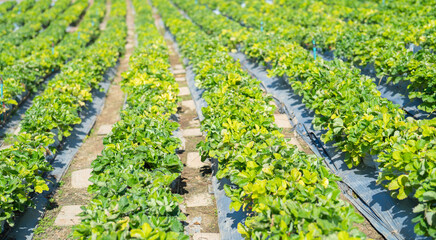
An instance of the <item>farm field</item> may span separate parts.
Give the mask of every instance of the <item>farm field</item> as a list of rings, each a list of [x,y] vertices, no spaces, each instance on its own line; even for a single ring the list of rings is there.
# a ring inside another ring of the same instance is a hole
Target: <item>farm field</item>
[[[267,0],[22,0],[0,2],[0,239],[317,239],[436,239],[436,2],[409,0],[386,1],[366,0]]]

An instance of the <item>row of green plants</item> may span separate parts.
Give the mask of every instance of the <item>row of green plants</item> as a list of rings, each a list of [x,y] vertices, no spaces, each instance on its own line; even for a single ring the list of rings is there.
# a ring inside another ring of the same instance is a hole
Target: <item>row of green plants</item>
[[[351,21],[351,24],[365,28],[379,29],[384,26],[391,35],[385,34],[381,32],[373,32],[374,35],[382,36],[386,39],[392,40],[413,42],[417,44],[422,44],[425,40],[420,38],[424,32],[426,26],[430,21],[435,20],[435,11],[432,7],[436,3],[434,0],[430,1],[418,1],[414,0],[398,1],[385,1],[385,5],[380,1],[353,1],[349,0],[333,1],[320,0],[311,2],[303,0],[297,1],[285,0],[275,1],[274,5],[301,11],[302,16],[287,17],[293,22],[298,22],[309,25],[315,25],[319,23],[325,23],[322,19],[328,17],[335,24]],[[311,14],[321,14],[319,15],[310,17],[310,21],[302,20]],[[284,9],[281,13],[284,13],[288,10]],[[242,0],[236,0],[241,4]]]
[[[23,32],[23,27],[26,26],[25,30],[32,24],[32,20],[35,20],[36,17],[50,10],[51,8],[51,0],[40,0],[35,3],[32,8],[29,9],[23,13],[18,15],[14,18],[8,19],[8,22],[4,24],[0,24],[0,37],[2,38],[10,34],[16,35],[18,36],[17,32]],[[1,38],[0,44],[2,40]]]
[[[288,143],[281,131],[274,123],[275,106],[270,104],[272,97],[263,93],[257,80],[250,77],[234,59],[227,54],[228,49],[220,44],[219,38],[212,38],[191,22],[183,17],[169,1],[156,1],[152,1],[157,7],[166,25],[176,38],[183,56],[189,60],[195,74],[196,85],[205,90],[202,96],[208,105],[202,111],[205,119],[201,123],[201,130],[207,133],[206,140],[197,145],[203,160],[207,158],[215,158],[219,161],[218,179],[228,178],[237,188],[227,185],[223,188],[232,201],[230,207],[237,211],[241,209],[249,212],[245,222],[238,224],[238,231],[247,239],[354,239],[365,238],[352,224],[363,220],[350,205],[339,199],[340,191],[335,181],[341,180],[329,172],[320,159],[297,150],[295,146]]]
[[[333,2],[331,1],[309,1],[305,0],[293,1],[285,0],[269,6],[264,5],[259,1],[256,2],[257,6],[270,12],[274,12],[285,18],[289,22],[309,28],[319,27],[317,30],[331,32],[343,25],[345,29],[337,29],[343,35],[345,31],[350,30],[354,32],[359,30],[369,38],[385,40],[389,41],[390,43],[397,42],[407,46],[411,43],[430,49],[435,49],[434,40],[434,30],[432,29],[435,23],[435,16],[436,12],[433,7],[436,1],[390,1],[383,4],[380,2],[362,2],[346,0]],[[334,45],[335,37],[329,39],[321,38],[321,42]],[[292,12],[299,13],[295,16],[286,15]],[[242,1],[236,0],[238,3]]]
[[[168,51],[165,42],[154,25],[151,8],[144,0],[134,0],[133,4],[135,11],[135,31],[137,35],[138,46],[130,59],[130,71],[123,73],[122,89],[127,96],[126,105],[121,114],[121,120],[116,123],[111,132],[104,140],[104,150],[92,163],[93,172],[90,180],[93,184],[87,190],[93,197],[90,203],[83,208],[81,224],[74,226],[73,237],[80,239],[175,239],[186,240],[190,238],[183,233],[184,228],[181,221],[187,219],[179,207],[183,199],[178,195],[172,193],[170,186],[180,175],[183,166],[176,153],[176,149],[180,147],[181,141],[171,134],[180,126],[177,122],[169,120],[171,114],[175,114],[180,100],[178,96],[178,86],[170,70]]]
[[[26,113],[20,125],[20,133],[11,137],[11,145],[0,150],[0,222],[6,221],[9,226],[13,226],[16,213],[22,212],[28,207],[33,205],[32,195],[48,190],[46,182],[43,177],[45,173],[52,169],[49,162],[55,155],[58,141],[71,134],[72,126],[81,122],[79,115],[81,109],[87,101],[92,101],[91,90],[97,88],[99,82],[103,79],[103,75],[108,68],[115,65],[119,55],[123,49],[124,38],[126,33],[123,15],[117,14],[117,10],[125,5],[114,3],[111,18],[108,27],[92,45],[86,48],[75,50],[76,57],[62,68],[62,72],[48,82],[46,90],[40,95],[35,98],[32,106]],[[85,16],[83,28],[91,27],[91,19],[96,21],[101,17],[95,17],[93,10],[105,11],[105,1],[101,0],[94,3]],[[4,230],[1,224],[0,233]]]
[[[23,17],[23,13],[24,14],[29,10],[36,4],[36,0],[24,0],[14,5],[14,7],[0,16],[0,25],[9,24],[13,23],[17,21],[21,21],[19,19]]]
[[[344,62],[337,60],[328,63],[321,59],[315,61],[312,55],[298,44],[277,38],[273,35],[263,34],[258,30],[248,30],[222,16],[214,14],[204,6],[200,6],[191,1],[174,1],[187,12],[192,20],[198,23],[209,33],[219,37],[220,41],[231,47],[240,41],[243,52],[250,57],[263,63],[271,65],[270,76],[286,76],[294,91],[303,98],[303,103],[315,112],[313,123],[316,128],[326,130],[322,137],[323,142],[334,141],[336,146],[347,154],[345,161],[349,167],[356,166],[362,162],[363,158],[373,155],[379,155],[376,160],[379,164],[380,173],[377,182],[383,185],[391,191],[392,196],[401,200],[407,197],[414,197],[419,200],[419,205],[413,210],[420,214],[413,220],[417,223],[414,231],[421,235],[436,236],[434,216],[436,199],[432,197],[436,191],[435,148],[436,140],[436,119],[422,121],[404,117],[404,112],[389,101],[381,97],[374,83],[367,77],[360,76],[358,69],[350,69]],[[406,142],[409,147],[404,146]]]
[[[6,1],[0,4],[0,17],[7,13],[7,12],[12,10],[17,3],[18,2],[14,1],[10,0],[12,1]]]
[[[36,38],[41,40],[55,37],[61,39],[56,45],[48,46],[38,51],[34,51],[30,56],[14,61],[14,64],[3,69],[2,74],[4,82],[4,96],[2,100],[6,105],[0,107],[0,114],[5,114],[7,115],[15,109],[28,93],[36,91],[41,82],[55,71],[61,69],[64,64],[71,59],[76,56],[76,53],[96,39],[100,33],[99,24],[103,19],[105,12],[105,0],[97,0],[89,9],[86,15],[82,18],[75,33],[63,33],[57,37],[57,33],[64,32],[64,27],[72,20],[77,21],[80,15],[87,5],[87,1],[83,0],[70,7],[70,13],[68,13],[70,20],[67,21],[61,20],[62,24],[59,25],[40,39],[41,35]],[[7,119],[3,116],[2,121]],[[74,14],[78,15],[73,18]]]
[[[351,20],[353,25],[370,30],[372,35],[380,36],[386,39],[415,44],[433,49],[436,48],[431,39],[434,35],[430,28],[434,24],[436,11],[432,6],[436,5],[436,1],[418,1],[414,0],[396,1],[389,1],[384,4],[380,1],[353,1],[349,0],[337,1],[327,1],[323,0],[310,2],[306,1],[301,1],[283,0],[285,1],[275,2],[279,5],[289,8],[304,10],[306,14],[321,14],[325,16],[331,16],[330,20],[336,24],[342,21],[347,22]],[[298,20],[303,24],[307,23],[312,25],[321,22],[325,23],[319,18],[315,17],[311,17],[312,21],[300,21],[308,16],[296,16],[292,21]],[[384,29],[387,33],[382,33]]]
[[[345,1],[331,1],[319,0],[315,1],[299,0],[295,1],[291,0],[281,0],[267,5],[260,1],[252,1],[245,3],[244,7],[249,8],[253,6],[261,9],[266,12],[278,14],[283,17],[286,21],[306,27],[311,28],[316,26],[324,31],[332,31],[329,26],[339,25],[348,28],[359,28],[375,37],[382,37],[387,40],[422,45],[426,42],[428,33],[427,32],[435,19],[435,11],[432,7],[436,2],[434,1],[390,1],[385,4],[381,4],[381,1],[377,2],[343,0]],[[334,44],[333,39],[324,39],[329,44]],[[240,0],[233,0],[240,5],[246,1]],[[292,12],[299,13],[295,15],[286,15]]]
[[[55,5],[49,9],[45,11],[41,9],[35,8],[32,12],[26,13],[26,24],[14,31],[0,38],[0,49],[12,48],[19,45],[24,41],[33,38],[37,35],[45,28],[55,19],[67,9],[71,5],[71,0],[60,0],[56,1]],[[41,4],[45,2],[49,7],[51,2],[50,0],[42,0],[37,3]]]
[[[103,79],[105,71],[110,67],[115,66],[118,59],[118,54],[124,51],[125,23],[115,24],[116,21],[124,20],[125,13],[111,12],[111,19],[108,24],[108,30],[101,33],[97,40],[89,47],[76,50],[77,56],[62,67],[60,74],[56,75],[54,79],[49,81],[44,92],[35,98],[32,106],[26,113],[21,123],[22,131],[43,134],[56,129],[58,138],[61,141],[63,137],[68,137],[73,125],[81,122],[79,114],[80,107],[84,106],[86,102],[92,100],[91,90],[98,87],[99,82]],[[113,2],[113,10],[116,11],[123,8],[123,5],[118,2]],[[87,35],[88,39],[92,35]]]
[[[436,110],[436,82],[435,78],[436,56],[432,49],[426,48],[414,53],[406,49],[409,43],[420,44],[411,40],[389,39],[389,37],[398,35],[398,33],[392,32],[389,27],[383,25],[378,28],[373,24],[369,25],[361,24],[351,21],[344,21],[331,15],[335,10],[328,11],[324,9],[324,5],[318,1],[312,3],[305,0],[298,1],[297,8],[288,7],[277,4],[268,4],[260,0],[247,2],[244,8],[236,1],[203,1],[202,2],[214,8],[218,7],[221,12],[248,26],[259,29],[262,21],[264,30],[281,36],[285,38],[296,42],[308,49],[312,49],[314,40],[319,51],[325,51],[334,50],[334,55],[351,63],[362,66],[373,65],[378,78],[387,77],[388,82],[408,81],[409,99],[421,99],[423,103],[419,105],[419,109],[431,113]],[[404,34],[410,35],[410,29],[399,31]],[[435,29],[435,21],[426,28]]]
[[[39,52],[44,49],[51,50],[52,46],[62,40],[67,33],[66,29],[68,26],[73,25],[79,22],[82,15],[85,11],[88,6],[88,2],[83,0],[78,0],[70,7],[65,11],[43,31],[39,33],[36,37],[27,40],[23,42],[18,46],[11,46],[2,50],[0,54],[0,65],[1,69],[13,65],[17,61],[27,57],[35,52]]]

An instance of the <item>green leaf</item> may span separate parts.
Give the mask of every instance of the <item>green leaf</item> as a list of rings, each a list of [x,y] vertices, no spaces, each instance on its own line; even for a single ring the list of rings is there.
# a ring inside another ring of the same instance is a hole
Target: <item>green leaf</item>
[[[394,159],[400,161],[401,159],[401,152],[397,151],[394,151],[392,155]]]
[[[436,212],[432,211],[428,211],[426,212],[425,213],[425,218],[427,222],[430,226],[435,227],[436,225]]]
[[[397,197],[399,200],[403,200],[403,199],[407,198],[407,195],[405,191],[405,188],[402,187],[400,188],[399,189]]]
[[[424,202],[432,201],[436,200],[436,192],[434,191],[428,191],[424,193],[422,197]]]
[[[423,139],[418,139],[420,140],[416,141],[416,143],[415,147],[419,150],[423,149],[425,146],[427,142]]]
[[[417,213],[421,212],[425,210],[425,208],[424,204],[418,204],[417,206],[413,208],[413,212],[416,213]]]
[[[17,105],[19,104],[15,101],[17,100],[10,99],[5,102],[7,104]]]
[[[238,201],[232,201],[230,204],[229,208],[232,209],[236,210],[234,211],[239,211],[242,206],[242,203]]]
[[[131,237],[142,239],[146,239],[146,235],[139,229],[132,229],[130,232]]]
[[[388,189],[391,190],[396,190],[400,188],[400,186],[396,178],[395,180],[391,181],[388,186]]]

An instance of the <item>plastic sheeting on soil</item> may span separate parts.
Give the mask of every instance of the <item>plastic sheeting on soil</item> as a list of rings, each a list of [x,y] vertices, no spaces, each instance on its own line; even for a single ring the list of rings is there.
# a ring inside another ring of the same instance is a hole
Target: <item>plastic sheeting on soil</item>
[[[376,77],[376,71],[373,64],[369,64],[365,66],[359,66],[361,73],[370,77],[374,79],[374,83],[376,83],[377,87],[381,94],[381,97],[389,100],[394,103],[399,105],[410,116],[416,119],[430,119],[435,117],[436,115],[435,113],[431,114],[421,110],[417,107],[422,104],[422,100],[417,98],[412,100],[409,97],[409,91],[407,87],[410,83],[410,81],[400,81],[399,83],[387,82],[387,77],[379,78]],[[330,58],[326,60],[331,60]]]
[[[225,195],[224,185],[232,185],[229,179],[224,178],[219,180],[215,177],[218,170],[218,163],[216,159],[211,159],[212,165],[212,185],[216,202],[218,217],[218,225],[221,239],[243,240],[244,239],[238,231],[237,228],[238,223],[243,223],[247,216],[247,213],[243,211],[238,211],[230,210],[231,199]],[[202,97],[204,90],[200,89],[195,86],[195,74],[192,69],[192,66],[189,65],[189,61],[185,58],[183,61],[186,67],[186,79],[193,99],[196,106],[196,110],[200,121],[204,119],[202,112],[202,107],[208,107],[205,101]],[[176,51],[180,53],[178,46],[174,37],[166,28],[160,19],[159,24],[166,29],[165,37],[173,41]]]
[[[83,143],[83,141],[92,128],[99,114],[103,108],[106,94],[110,87],[111,81],[115,76],[119,63],[115,67],[109,68],[105,74],[105,80],[99,84],[103,91],[95,89],[92,91],[93,101],[86,104],[86,108],[83,108],[80,114],[82,121],[80,124],[74,126],[71,136],[67,137],[62,143],[62,148],[57,153],[52,165],[54,169],[47,174],[48,186],[50,190],[42,193],[35,196],[33,200],[35,204],[35,208],[29,208],[16,220],[15,225],[8,233],[8,238],[17,239],[24,239],[29,240],[33,238],[35,228],[44,215],[46,207],[49,201],[49,197],[54,191],[58,187],[58,183],[66,172],[75,155]]]
[[[374,83],[377,83],[377,88],[380,92],[382,97],[387,99],[396,104],[400,105],[402,109],[406,111],[407,115],[412,117],[416,119],[431,119],[436,117],[436,113],[428,113],[417,108],[422,102],[422,100],[417,98],[412,100],[409,97],[409,91],[406,87],[411,83],[408,81],[401,81],[395,84],[391,82],[387,83],[387,77],[379,78],[376,77],[376,72],[375,68],[373,64],[369,64],[365,66],[356,66],[361,70],[361,74],[368,76],[374,79]],[[334,55],[334,51],[329,51],[323,52],[321,48],[317,55],[321,57],[327,61],[331,61],[338,58],[346,62],[346,59],[341,58]],[[415,53],[421,50],[422,48],[413,44],[409,44],[407,47],[407,51],[411,51]],[[237,21],[230,16],[223,14],[222,15],[229,19],[238,23],[242,26],[247,27],[244,23]],[[211,10],[216,14],[221,14],[218,9],[214,10],[209,8]],[[186,18],[190,19],[185,12],[181,12]],[[273,2],[268,0],[266,2],[270,4]],[[245,2],[244,4],[240,6],[245,7]],[[209,5],[203,5],[207,7]]]
[[[325,164],[337,175],[344,179],[339,185],[343,193],[352,203],[386,239],[429,239],[425,237],[417,236],[414,232],[414,225],[411,221],[415,215],[411,210],[418,203],[410,199],[400,201],[391,197],[386,189],[376,183],[378,173],[375,168],[363,166],[353,169],[348,169],[344,162],[344,154],[330,144],[325,144],[319,141],[322,131],[314,131],[311,123],[314,115],[312,111],[306,109],[299,96],[295,94],[285,79],[267,77],[266,68],[251,62],[241,52],[229,54],[241,62],[244,68],[252,75],[261,81],[266,90],[284,107],[287,114],[292,119],[291,124],[298,122],[295,126],[297,131],[317,155],[325,158]],[[247,214],[241,211],[236,212],[229,210],[231,200],[225,194],[223,188],[225,184],[232,185],[228,179],[218,180],[215,176],[218,169],[217,160],[212,160],[213,178],[213,187],[217,205],[220,234],[222,239],[243,239],[237,230],[237,224],[244,221]],[[198,89],[195,85],[194,74],[188,60],[184,58],[184,64],[188,66],[186,70],[186,77],[197,111],[200,120],[204,119],[201,108],[208,106],[202,97],[204,90]],[[174,36],[167,31],[165,36],[175,41]],[[164,26],[163,22],[159,23]]]
[[[294,122],[299,122],[296,126],[296,130],[311,147],[314,152],[319,156],[324,157],[326,165],[337,175],[344,180],[338,183],[344,194],[353,204],[370,222],[382,235],[388,239],[398,239],[402,240],[417,239],[427,239],[414,233],[414,224],[412,220],[416,215],[412,212],[412,208],[418,203],[414,200],[410,199],[401,200],[393,199],[386,189],[376,183],[378,173],[375,167],[361,166],[353,169],[349,169],[344,162],[344,154],[330,143],[326,145],[319,140],[323,132],[314,130],[311,123],[313,119],[314,113],[305,107],[301,100],[302,98],[293,92],[292,88],[284,78],[271,78],[267,77],[266,67],[258,65],[252,62],[242,53],[237,53],[231,53],[232,57],[239,61],[248,72],[262,82],[262,84],[270,94],[284,106],[288,115]]]
[[[418,98],[414,99],[410,99],[409,96],[410,91],[408,90],[408,86],[411,82],[402,80],[397,83],[387,82],[387,77],[378,78],[376,75],[376,70],[373,64],[368,64],[365,66],[355,66],[361,70],[361,74],[371,77],[376,85],[381,94],[381,97],[387,99],[395,104],[398,104],[402,109],[406,111],[407,115],[416,119],[430,119],[436,117],[436,113],[428,113],[419,109],[418,110],[418,106],[423,103],[421,99]],[[319,53],[317,54],[327,61],[331,61],[338,58],[345,62],[348,60],[334,56],[334,52],[330,51],[329,52]],[[409,46],[409,51],[415,52],[419,51],[420,47],[416,47],[413,44]]]
[[[0,122],[2,125],[0,131],[0,137],[4,137],[6,134],[10,134],[14,132],[18,126],[22,119],[26,111],[32,106],[34,98],[42,93],[45,89],[47,82],[54,78],[59,72],[54,72],[56,73],[50,75],[38,86],[38,90],[34,93],[30,93],[27,91],[23,93],[15,99],[19,105],[13,106],[7,106],[10,108],[6,113],[0,114]],[[0,146],[2,146],[4,142],[4,139],[0,139]],[[4,118],[7,121],[3,121]],[[6,116],[3,115],[6,114]]]

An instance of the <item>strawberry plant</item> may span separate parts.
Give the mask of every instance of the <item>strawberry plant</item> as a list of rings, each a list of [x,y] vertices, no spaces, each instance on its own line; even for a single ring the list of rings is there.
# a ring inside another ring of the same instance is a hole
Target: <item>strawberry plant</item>
[[[406,158],[385,154],[395,148],[399,132],[411,132],[416,130],[418,126],[424,126],[434,129],[430,122],[405,119],[403,111],[386,99],[381,98],[375,84],[367,77],[362,77],[357,69],[351,68],[348,64],[338,60],[327,62],[321,60],[313,61],[312,55],[297,43],[292,43],[273,33],[262,34],[259,30],[246,30],[243,34],[243,27],[236,25],[225,17],[214,14],[203,6],[198,6],[191,1],[176,1],[177,5],[187,12],[192,20],[200,24],[203,29],[215,36],[222,42],[233,48],[234,44],[228,44],[224,34],[230,35],[229,31],[242,37],[234,41],[240,43],[241,50],[249,56],[271,66],[270,74],[276,76],[286,76],[295,92],[303,97],[303,101],[309,109],[315,110],[315,117],[313,123],[315,127],[326,130],[322,137],[325,142],[334,141],[336,146],[347,153],[346,162],[350,168],[361,163],[362,158],[370,154],[384,156],[381,161],[379,182],[389,181],[386,185],[392,192],[393,197],[401,199],[412,196],[411,192],[420,188],[419,183],[432,182],[432,157],[427,157],[424,164],[428,170],[424,171],[420,168],[411,166],[422,166],[421,156],[426,156],[427,148],[416,148],[410,152]],[[431,142],[431,138],[424,138],[429,132],[418,131],[415,136],[408,134],[401,141],[414,143],[418,139],[428,139],[419,143]],[[433,234],[431,222],[418,224],[416,229],[418,234],[428,235]],[[413,180],[414,184],[406,183],[406,175],[414,176],[419,175],[419,180]],[[422,213],[415,221],[422,221],[427,215],[421,211],[415,210]],[[422,203],[427,202],[419,194],[412,195]],[[426,204],[428,212],[434,212],[432,204]],[[425,184],[430,191],[432,184]],[[220,22],[220,26],[216,28],[216,22]],[[214,113],[220,115],[224,113]]]
[[[5,13],[0,16],[0,24],[4,25],[10,23],[12,23],[20,18],[22,18],[24,14],[22,13],[25,13],[32,8],[36,4],[36,0],[25,0],[15,4],[14,3],[14,7],[11,9],[9,8],[10,6],[9,2],[5,2],[7,3],[5,7],[7,8],[7,10],[3,10],[4,12]]]
[[[121,239],[175,239],[186,240],[190,238],[183,233],[183,226],[181,222],[185,217],[178,207],[183,198],[171,192],[170,184],[180,175],[183,166],[175,151],[180,145],[180,139],[172,137],[172,132],[178,128],[179,124],[169,120],[170,115],[176,112],[179,99],[177,95],[178,87],[169,69],[168,56],[165,43],[153,23],[152,12],[151,8],[140,1],[133,1],[136,14],[135,23],[135,30],[138,34],[138,46],[130,60],[131,64],[129,72],[123,73],[122,89],[127,95],[126,107],[122,113],[121,120],[115,124],[111,132],[104,140],[104,151],[92,163],[93,172],[90,180],[93,184],[87,189],[93,196],[92,200],[83,210],[81,223],[74,227],[73,237],[83,239],[98,239],[102,238]]]
[[[1,55],[0,56],[0,65],[2,69],[13,64],[17,60],[25,58],[33,53],[38,52],[44,49],[51,52],[52,45],[58,43],[68,33],[64,30],[70,25],[80,19],[81,14],[85,11],[88,5],[88,1],[81,0],[77,1],[72,5],[56,19],[43,31],[34,38],[25,41],[20,43],[18,47],[13,43],[4,42]]]
[[[391,149],[380,154],[378,160],[381,164],[382,171],[378,180],[379,183],[385,184],[388,189],[392,191],[392,195],[399,199],[403,199],[411,195],[418,199],[419,203],[412,211],[420,214],[413,220],[417,223],[415,226],[415,232],[421,235],[425,235],[436,238],[436,217],[435,212],[436,196],[435,192],[436,184],[436,119],[429,120],[418,122],[408,119],[407,123],[400,123],[401,130],[394,136],[390,138]]]
[[[227,53],[227,49],[220,44],[220,40],[228,44],[234,41],[224,25],[217,26],[220,38],[209,37],[191,22],[181,16],[177,9],[167,1],[152,1],[157,7],[170,31],[175,35],[183,56],[189,59],[195,73],[196,85],[206,90],[202,95],[208,106],[202,109],[204,118],[200,128],[207,133],[206,140],[197,145],[203,159],[213,157],[219,161],[218,178],[228,177],[236,187],[225,186],[225,192],[232,199],[231,208],[236,210],[243,209],[251,212],[244,224],[238,223],[238,231],[247,239],[289,239],[307,236],[315,238],[365,237],[352,227],[352,222],[358,222],[362,220],[349,205],[338,199],[340,191],[335,182],[339,179],[327,171],[320,160],[296,150],[295,146],[288,144],[274,122],[273,114],[276,107],[269,104],[271,97],[263,94],[258,81],[250,77]],[[182,6],[194,21],[201,19],[201,27],[207,32],[212,32],[217,21],[202,12],[205,8],[197,5],[193,2],[176,1],[177,5]]]
[[[96,1],[85,16],[78,27],[78,31],[82,32],[80,40],[76,34],[71,33],[64,36],[64,33],[60,37],[64,38],[53,48],[47,44],[47,46],[39,51],[34,51],[32,55],[25,58],[14,61],[14,64],[3,69],[2,73],[5,78],[4,93],[4,101],[9,104],[5,108],[1,107],[1,112],[6,114],[20,103],[16,100],[26,92],[31,92],[36,90],[38,85],[50,74],[55,70],[59,69],[69,60],[76,56],[78,52],[97,37],[99,30],[96,24],[102,21],[105,9],[104,1]],[[50,25],[55,27],[46,30],[44,34],[40,34],[36,39],[41,40],[44,38],[53,38],[57,32],[63,32],[66,25],[70,23],[60,19],[60,25]],[[72,16],[79,15],[87,6],[87,2],[78,2],[69,8],[70,12],[65,12],[64,15],[69,15],[72,20],[78,19]]]
[[[10,48],[14,46],[20,45],[25,40],[33,38],[42,30],[46,27],[56,18],[65,11],[72,2],[69,0],[63,0],[55,3],[55,5],[45,11],[44,10],[50,6],[50,1],[39,1],[32,10],[32,12],[25,13],[26,19],[23,20],[27,23],[15,31],[14,31],[0,38],[0,45],[1,49],[5,49]],[[15,28],[12,24],[12,30]]]
[[[3,165],[0,169],[4,171],[0,179],[2,183],[0,203],[2,211],[0,217],[0,221],[5,220],[12,227],[15,213],[24,211],[27,207],[32,205],[31,194],[48,190],[43,174],[52,169],[47,159],[52,159],[56,150],[52,145],[57,137],[60,141],[64,137],[69,136],[73,125],[80,122],[79,111],[88,101],[92,101],[91,90],[99,87],[98,83],[104,79],[104,74],[107,69],[115,65],[125,43],[126,28],[124,20],[125,10],[113,11],[106,29],[91,46],[82,49],[90,40],[99,26],[93,26],[92,21],[103,18],[100,12],[96,14],[95,10],[105,10],[104,1],[98,1],[90,9],[90,15],[85,15],[84,20],[79,27],[85,33],[82,41],[75,36],[71,38],[67,37],[68,43],[78,43],[79,45],[74,48],[78,58],[71,61],[62,67],[61,73],[48,82],[48,88],[40,95],[35,98],[32,106],[26,113],[21,123],[21,130],[12,145],[0,151],[0,158]],[[111,4],[114,9],[125,8],[125,5],[118,3]]]
[[[312,41],[316,39],[318,51],[325,52],[334,51],[334,55],[353,64],[363,66],[373,63],[378,78],[387,77],[390,82],[409,81],[408,87],[411,99],[419,98],[423,101],[419,108],[430,113],[434,112],[436,104],[435,85],[433,69],[436,60],[430,48],[424,49],[415,54],[407,49],[405,45],[413,44],[417,45],[424,44],[426,37],[421,29],[429,19],[434,18],[428,8],[432,3],[419,4],[414,2],[415,9],[410,11],[403,9],[406,13],[397,19],[398,10],[390,4],[392,11],[381,10],[372,15],[374,24],[370,24],[349,20],[354,17],[366,21],[357,16],[347,15],[346,12],[359,12],[367,13],[367,6],[359,7],[347,7],[334,3],[327,5],[319,1],[286,1],[286,4],[268,4],[263,1],[250,1],[243,9],[238,1],[227,1],[216,0],[202,2],[215,8],[219,8],[222,13],[227,15],[247,26],[258,29],[260,19],[264,19],[263,29],[293,41],[308,49],[312,49]],[[414,15],[418,12],[422,14],[412,20],[408,18],[408,14]],[[430,29],[433,24],[429,23],[424,29]],[[415,24],[409,22],[416,20]]]
[[[1,195],[0,200],[0,222],[6,221],[11,226],[15,225],[13,221],[16,212],[23,212],[28,206],[33,204],[29,197],[32,192],[40,193],[48,189],[46,182],[41,175],[41,171],[45,172],[51,170],[46,159],[46,154],[47,150],[44,146],[48,146],[54,142],[50,137],[44,135],[35,137],[30,134],[19,134],[16,138],[12,147],[0,150],[0,191]],[[0,232],[4,232],[1,227]]]
[[[7,12],[12,10],[13,8],[17,3],[16,1],[7,1],[3,2],[0,6],[0,15],[2,16],[7,13]]]

